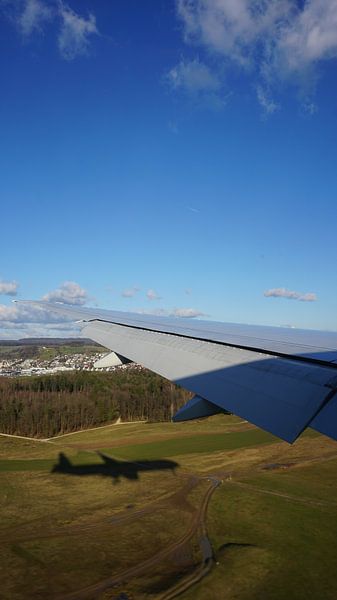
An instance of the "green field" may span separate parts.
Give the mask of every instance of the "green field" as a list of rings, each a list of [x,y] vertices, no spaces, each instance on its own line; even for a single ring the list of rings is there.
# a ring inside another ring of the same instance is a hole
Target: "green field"
[[[50,339],[45,339],[41,342],[32,339],[30,343],[22,344],[20,340],[17,344],[14,341],[9,344],[0,340],[0,359],[18,360],[22,360],[26,358],[37,358],[40,360],[51,360],[57,356],[61,356],[76,354],[85,354],[90,355],[107,350],[98,344],[85,340],[80,339],[62,343],[57,339],[52,338]]]
[[[337,443],[310,432],[290,446],[232,416],[221,416],[198,422],[175,424],[170,423],[117,425],[61,436],[47,442],[0,437],[0,492],[1,508],[0,549],[0,597],[6,599],[127,599],[168,599],[185,587],[178,598],[207,600],[217,598],[253,600],[318,598],[335,600],[337,596]],[[204,567],[202,544],[206,530],[213,550],[213,560]]]

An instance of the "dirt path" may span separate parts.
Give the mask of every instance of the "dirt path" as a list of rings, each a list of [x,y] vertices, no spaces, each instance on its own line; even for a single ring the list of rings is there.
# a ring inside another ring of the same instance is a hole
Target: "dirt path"
[[[133,421],[125,422],[117,421],[117,422],[106,425],[94,427],[93,428],[83,429],[58,435],[51,438],[46,438],[45,442],[46,441],[55,441],[61,438],[62,438],[83,433],[85,433],[97,430],[111,428],[128,425],[133,425],[141,423],[145,423],[148,421],[144,420],[139,420],[141,421]]]
[[[206,526],[206,517],[208,505],[211,497],[213,493],[220,483],[217,479],[209,477],[200,477],[199,480],[207,480],[209,485],[202,499],[201,505],[194,514],[189,527],[179,539],[168,546],[154,556],[107,579],[78,591],[65,595],[57,596],[58,600],[83,600],[88,599],[93,600],[109,588],[120,583],[145,573],[148,574],[155,567],[168,559],[173,554],[174,554],[185,546],[199,530],[202,535],[200,540],[205,543],[200,546],[203,553],[203,560],[202,565],[197,567],[195,571],[167,593],[160,597],[162,600],[172,598],[181,593],[182,589],[186,590],[208,572],[212,563],[212,559],[209,554],[210,544],[207,537]],[[205,542],[206,537],[208,545]]]
[[[162,595],[158,596],[158,600],[171,600],[187,590],[209,573],[213,565],[213,552],[207,533],[206,522],[207,510],[211,496],[220,483],[218,479],[211,477],[210,480],[213,484],[213,487],[209,488],[204,498],[198,514],[199,518],[200,536],[199,541],[203,557],[202,562],[193,572],[184,578]]]
[[[148,421],[143,420],[141,421],[117,422],[91,428],[74,431],[48,438],[40,438],[11,434],[1,433],[0,431],[0,436],[8,437],[10,438],[27,440],[40,442],[47,443],[51,443],[59,439],[70,436],[102,429],[111,428],[118,426],[130,425],[134,425],[140,423],[144,423]]]
[[[212,559],[202,563],[191,575],[187,577],[165,593],[165,594],[158,597],[158,600],[172,600],[181,594],[200,581],[204,577],[209,573],[213,565],[213,561]]]
[[[5,437],[17,439],[28,440],[37,442],[48,443],[52,443],[52,439],[54,438],[48,438],[44,439],[40,438],[35,438],[26,436],[16,435],[12,434],[0,433],[0,436]]]

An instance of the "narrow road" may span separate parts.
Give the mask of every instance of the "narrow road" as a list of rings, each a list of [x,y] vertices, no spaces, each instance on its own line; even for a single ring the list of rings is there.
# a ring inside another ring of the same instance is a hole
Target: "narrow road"
[[[91,428],[83,429],[74,431],[48,438],[43,438],[31,437],[13,434],[0,433],[0,436],[12,438],[17,439],[29,440],[38,442],[51,443],[61,438],[83,433],[89,432],[102,429],[111,428],[118,426],[135,424],[148,422],[145,420],[141,420],[139,421],[117,422]]]
[[[208,489],[198,513],[199,520],[198,524],[201,530],[201,535],[199,539],[200,547],[202,554],[202,562],[192,573],[185,577],[163,594],[158,597],[158,600],[172,600],[187,590],[209,573],[213,565],[213,550],[207,534],[206,521],[207,511],[210,499],[216,488],[220,485],[220,481],[213,477],[209,477],[209,482],[210,480],[213,486]]]
[[[91,428],[83,429],[58,435],[50,438],[46,438],[45,441],[54,441],[66,437],[78,434],[83,433],[89,432],[102,429],[111,428],[128,425],[133,425],[141,423],[146,423],[146,420],[140,420],[138,421],[129,421],[125,422],[119,421],[112,423],[106,425],[98,426]]]
[[[28,440],[46,443],[51,443],[51,442],[53,438],[48,438],[44,439],[40,438],[36,438],[25,436],[18,435],[12,434],[0,433],[0,436],[5,437],[17,439]]]

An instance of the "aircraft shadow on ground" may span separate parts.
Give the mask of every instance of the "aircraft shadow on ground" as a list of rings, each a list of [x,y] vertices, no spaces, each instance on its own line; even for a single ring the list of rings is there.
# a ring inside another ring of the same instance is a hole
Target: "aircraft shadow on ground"
[[[179,464],[174,461],[165,459],[157,460],[144,460],[137,462],[119,461],[111,457],[100,452],[96,452],[103,462],[75,465],[69,460],[62,451],[59,455],[58,463],[54,465],[51,473],[59,473],[76,476],[97,476],[108,477],[112,479],[113,483],[119,483],[123,477],[126,479],[135,481],[139,480],[141,472],[169,470],[174,473]]]

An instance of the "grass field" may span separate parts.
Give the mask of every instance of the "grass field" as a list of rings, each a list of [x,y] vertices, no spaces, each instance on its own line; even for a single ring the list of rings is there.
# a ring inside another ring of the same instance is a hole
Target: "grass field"
[[[57,356],[63,355],[61,356],[76,354],[86,354],[91,355],[100,352],[104,352],[105,350],[102,346],[84,341],[79,340],[78,343],[74,342],[61,344],[59,343],[55,343],[55,340],[51,339],[48,345],[48,340],[44,340],[43,343],[36,342],[34,343],[22,345],[21,343],[8,345],[9,344],[2,344],[0,339],[0,360],[7,359],[12,360],[30,358],[37,358],[40,360],[51,360]]]
[[[186,588],[179,597],[183,599],[301,600],[305,598],[336,600],[337,590],[337,443],[311,432],[290,446],[234,417],[221,416],[202,421],[174,425],[169,423],[116,425],[59,437],[46,442],[0,437],[0,498],[2,515],[0,533],[0,597],[5,600],[38,599],[169,599],[180,584]],[[202,563],[206,526],[215,559],[208,564],[203,578],[189,586]]]

